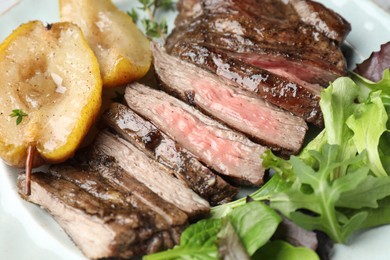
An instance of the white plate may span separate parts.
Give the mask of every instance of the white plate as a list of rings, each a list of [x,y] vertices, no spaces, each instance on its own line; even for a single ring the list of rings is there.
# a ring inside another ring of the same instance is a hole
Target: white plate
[[[23,259],[85,259],[81,253],[57,224],[47,213],[38,207],[20,199],[16,191],[15,182],[17,171],[0,163],[0,259],[10,260]],[[369,56],[372,51],[379,49],[379,45],[390,40],[390,15],[368,0],[319,0],[324,4],[342,14],[352,25],[353,29],[347,40],[353,51],[350,67],[354,67],[354,64]],[[49,23],[58,21],[58,4],[56,0],[0,0],[0,42],[22,23],[35,19],[44,21]],[[390,226],[385,226],[364,232],[358,235],[347,245],[337,245],[333,259],[338,260],[355,259],[353,260],[366,259],[390,259],[390,248],[388,244],[390,237]],[[136,0],[120,0],[115,2],[124,10],[130,10]],[[168,20],[171,28],[173,20],[174,13],[169,13]],[[16,1],[18,4],[10,9]],[[8,9],[6,13],[2,12]]]

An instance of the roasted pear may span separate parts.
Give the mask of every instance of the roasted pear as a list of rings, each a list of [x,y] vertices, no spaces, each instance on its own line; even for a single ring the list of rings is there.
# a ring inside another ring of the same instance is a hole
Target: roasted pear
[[[32,21],[17,28],[0,46],[0,156],[8,165],[25,168],[27,159],[28,168],[38,166],[44,162],[53,163],[61,162],[72,156],[96,118],[100,110],[101,102],[102,82],[98,62],[95,55],[88,45],[80,28],[76,25],[65,22],[45,26],[40,21]],[[37,156],[32,156],[35,150]]]
[[[148,39],[140,32],[132,20],[131,17],[120,10],[109,0],[59,0],[61,21],[69,21],[75,23],[80,26],[86,37],[89,44],[97,56],[100,66],[104,86],[111,87],[123,85],[143,77],[149,70],[151,63],[151,52]]]

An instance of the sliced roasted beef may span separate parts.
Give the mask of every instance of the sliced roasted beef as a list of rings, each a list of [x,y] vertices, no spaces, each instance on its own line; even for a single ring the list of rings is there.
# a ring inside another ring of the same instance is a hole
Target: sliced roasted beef
[[[91,149],[115,159],[115,161],[124,171],[119,182],[125,185],[127,174],[142,183],[165,200],[173,204],[186,213],[192,218],[198,218],[209,213],[209,203],[203,199],[193,191],[185,185],[185,183],[175,177],[172,171],[163,165],[152,159],[146,155],[133,145],[127,141],[106,131],[102,131],[97,136]]]
[[[296,153],[300,150],[308,127],[302,118],[295,116],[288,112],[280,109],[252,93],[238,89],[214,74],[206,71],[192,64],[167,54],[161,47],[153,44],[154,66],[163,87],[166,91],[175,95],[184,101],[197,107],[205,113],[235,129],[242,132],[255,141],[272,148],[275,151],[287,154]]]
[[[255,94],[272,104],[303,118],[307,121],[320,126],[323,122],[322,115],[319,104],[320,96],[320,92],[305,81],[300,80],[292,81],[287,77],[279,76],[271,72],[249,64],[244,62],[229,55],[226,52],[216,48],[200,44],[182,44],[181,49],[180,58],[195,64],[202,68],[214,73],[221,77],[231,81],[233,85]]]
[[[314,110],[304,112],[304,119],[321,126],[320,110],[318,104],[320,90],[338,77],[346,74],[346,63],[340,48],[341,43],[350,30],[350,25],[342,17],[318,3],[312,1],[294,0],[287,1],[277,0],[231,0],[227,1],[219,0],[200,0],[201,12],[183,6],[177,22],[177,26],[168,38],[166,45],[168,52],[202,66],[207,67],[201,57],[196,57],[198,53],[190,48],[205,48],[214,53],[226,55],[230,60],[224,60],[224,64],[236,64],[236,69],[245,71],[252,70],[251,65],[260,68],[261,75],[271,78],[270,83],[275,79],[291,88],[299,88],[301,93],[306,92],[305,96],[298,95],[294,102],[299,104],[299,98],[314,99],[312,103],[317,105]],[[280,107],[286,109],[295,109],[282,101]],[[264,86],[270,89],[277,89],[265,81]],[[191,21],[188,16],[192,11],[197,14]],[[307,102],[302,106],[305,110]],[[272,103],[279,106],[276,101]],[[309,11],[314,11],[310,16]],[[272,96],[268,94],[265,98]]]
[[[84,186],[76,181],[70,182],[61,175],[54,176],[49,173],[32,173],[31,180],[32,191],[30,196],[26,196],[23,190],[25,179],[24,175],[18,176],[18,187],[20,195],[27,200],[37,204],[46,209],[50,213],[88,258],[95,259],[115,257],[128,258],[150,253],[169,248],[178,243],[178,235],[186,224],[186,219],[177,218],[178,222],[174,223],[166,229],[160,227],[168,227],[167,223],[159,225],[156,221],[165,222],[160,218],[156,218],[149,211],[138,208],[126,202],[126,194],[118,194],[117,190],[106,183],[100,183],[100,179],[93,177],[88,184],[88,178],[96,173],[89,172],[84,177]],[[92,187],[90,190],[87,186]]]
[[[222,49],[250,64],[261,67],[281,76],[294,76],[309,83],[324,85],[338,77],[346,74],[346,64],[342,53],[338,45],[328,38],[318,32],[314,32],[312,28],[302,23],[298,27],[286,28],[276,26],[273,21],[261,20],[261,22],[254,20],[252,21],[246,20],[241,16],[233,16],[230,14],[219,14],[210,16],[203,15],[182,28],[178,27],[168,39],[167,46],[172,53],[180,53],[181,45],[190,43],[205,44]]]
[[[112,207],[125,206],[129,205],[143,211],[148,212],[159,229],[168,229],[172,226],[181,225],[185,224],[188,218],[186,214],[175,206],[167,202],[160,197],[134,178],[125,173],[123,169],[117,165],[114,159],[103,154],[98,154],[90,152],[88,161],[85,160],[81,163],[86,163],[92,167],[87,167],[80,168],[80,162],[60,164],[62,165],[51,166],[48,173],[58,178],[61,178],[76,185],[98,199],[103,200],[110,204]]]
[[[190,153],[161,131],[150,122],[141,117],[128,107],[114,102],[109,109],[104,113],[103,118],[107,125],[146,154],[168,167],[173,171],[176,177],[184,181],[188,186],[202,197],[207,200],[213,205],[220,204],[231,201],[238,191],[237,189],[229,184],[219,176],[203,165]]]
[[[193,154],[201,161],[218,172],[222,174],[230,177],[236,181],[245,184],[258,185],[262,183],[264,171],[260,156],[267,148],[252,142],[246,137],[240,133],[234,131],[210,118],[194,108],[171,96],[161,91],[152,89],[137,83],[134,83],[126,88],[125,98],[129,106],[135,111],[152,122],[160,129]]]

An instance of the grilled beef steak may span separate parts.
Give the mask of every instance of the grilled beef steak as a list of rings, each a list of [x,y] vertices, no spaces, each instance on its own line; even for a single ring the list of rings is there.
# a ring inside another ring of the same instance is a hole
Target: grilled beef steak
[[[194,105],[205,113],[235,129],[242,132],[255,141],[267,146],[271,148],[275,151],[281,151],[286,154],[297,153],[301,148],[307,129],[307,125],[303,119],[278,108],[249,92],[245,92],[231,86],[230,81],[225,81],[215,75],[187,62],[183,61],[178,58],[169,55],[160,47],[155,44],[152,46],[154,57],[154,67],[162,83],[162,87],[168,92],[173,94],[189,104]]]
[[[314,103],[317,107],[303,107],[303,118],[320,126],[322,121],[319,111],[318,98],[321,88],[338,77],[346,74],[346,63],[340,48],[341,43],[350,30],[350,26],[342,17],[318,3],[312,1],[294,0],[286,1],[276,0],[198,0],[193,10],[182,1],[178,4],[180,13],[176,22],[177,26],[168,39],[166,46],[169,52],[182,58],[208,69],[219,66],[215,64],[211,66],[206,64],[204,58],[200,57],[196,49],[204,48],[215,55],[226,54],[222,61],[225,66],[233,65],[235,60],[239,60],[236,69],[251,70],[253,66],[261,68],[260,73],[255,73],[266,79],[271,76],[271,81],[261,83],[265,88],[282,90],[284,85],[289,88],[285,89],[293,93],[295,89],[300,89],[297,95],[289,95],[289,99],[294,98],[297,104],[304,98],[314,99]],[[275,102],[272,98],[273,92],[263,96],[272,103],[299,115],[298,113],[281,99]],[[189,19],[190,14],[195,14],[193,19]],[[277,79],[276,86],[271,82]],[[305,91],[309,94],[302,95]],[[207,57],[210,61],[213,57]]]
[[[319,104],[320,86],[315,87],[311,84],[299,79],[292,81],[288,78],[274,74],[268,71],[241,61],[240,59],[234,58],[225,51],[217,48],[199,44],[182,44],[181,49],[180,58],[195,64],[226,79],[231,81],[231,84],[246,91],[249,91],[272,104],[290,112],[297,116],[301,117],[308,122],[318,125],[322,124],[323,120]]]
[[[180,180],[175,177],[171,170],[154,160],[150,158],[130,143],[119,137],[104,131],[99,133],[95,140],[94,145],[90,148],[97,152],[113,158],[119,166],[125,170],[125,174],[130,176],[142,183],[165,200],[173,204],[186,213],[191,217],[199,218],[199,216],[206,215],[209,211],[209,203],[203,199],[189,188]],[[124,184],[124,179],[120,181]]]
[[[220,204],[231,201],[238,191],[238,189],[232,186],[220,177],[201,164],[194,156],[161,131],[150,122],[141,117],[124,104],[113,103],[108,110],[104,113],[103,118],[107,125],[150,157],[155,159],[172,170],[177,178],[182,180],[193,190],[202,197],[207,200],[213,205]]]
[[[187,219],[184,213],[179,214],[174,223],[168,223],[162,218],[144,207],[130,203],[132,194],[120,192],[98,177],[95,172],[66,167],[64,175],[60,167],[58,167],[55,175],[48,173],[32,173],[31,184],[32,191],[30,196],[26,196],[23,191],[25,179],[23,174],[18,177],[18,187],[20,195],[28,201],[35,203],[48,210],[51,214],[88,258],[95,259],[113,257],[129,258],[169,248],[178,243],[180,231],[187,225]],[[73,176],[78,175],[81,179],[70,181],[65,177],[69,171],[74,172]],[[139,188],[148,189],[144,186]]]
[[[221,174],[228,176],[238,182],[253,185],[258,185],[262,183],[264,171],[260,156],[266,149],[266,148],[252,142],[243,135],[230,129],[206,116],[194,108],[163,92],[152,89],[135,82],[126,88],[125,98],[130,108],[138,113],[152,122],[174,140],[193,154],[201,161]]]

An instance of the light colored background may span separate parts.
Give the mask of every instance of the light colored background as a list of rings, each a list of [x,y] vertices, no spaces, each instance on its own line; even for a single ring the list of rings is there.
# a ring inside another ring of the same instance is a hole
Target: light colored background
[[[81,253],[48,214],[44,213],[41,209],[20,199],[16,192],[15,181],[16,171],[0,163],[0,260],[51,259],[84,259]],[[354,59],[352,63],[360,61],[368,56],[373,50],[377,50],[380,44],[390,40],[390,17],[386,12],[365,0],[318,0],[340,13],[352,23],[353,30],[347,39],[354,51]],[[0,42],[19,25],[30,20],[39,19],[48,22],[54,22],[58,20],[58,9],[57,0],[23,0],[13,9],[2,15],[3,11],[13,5],[18,0],[0,0]],[[337,245],[337,252],[333,260],[361,260],[370,259],[381,260],[390,259],[390,249],[388,245],[390,240],[390,226],[386,226],[363,233],[353,239],[349,245]],[[117,0],[116,2],[123,10],[129,10],[131,2],[137,2],[134,0]],[[390,10],[390,0],[374,0],[387,6],[387,10]],[[169,20],[171,28],[173,20],[171,15]]]

